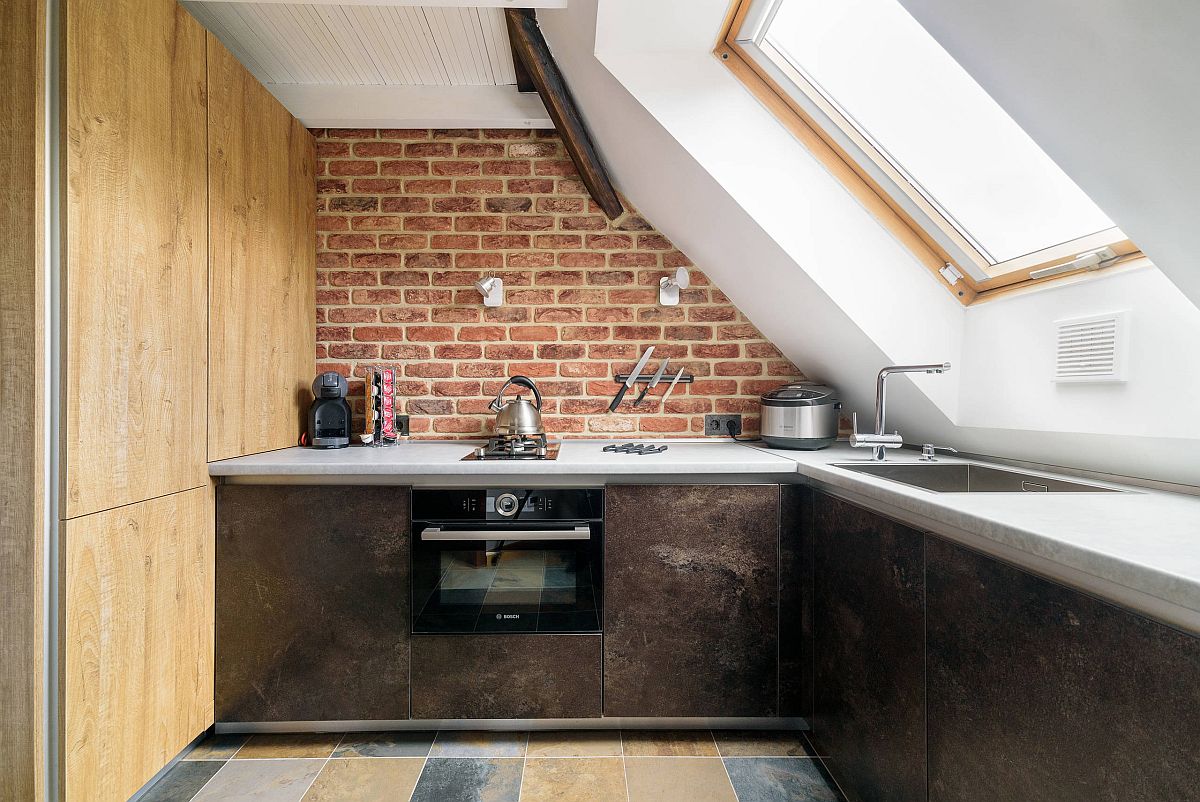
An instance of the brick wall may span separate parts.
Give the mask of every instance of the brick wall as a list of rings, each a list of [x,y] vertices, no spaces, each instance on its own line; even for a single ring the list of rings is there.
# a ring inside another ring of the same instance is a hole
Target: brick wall
[[[368,364],[395,364],[403,370],[399,388],[415,436],[470,437],[487,433],[493,416],[486,406],[510,374],[533,377],[545,397],[544,422],[552,436],[691,436],[702,432],[704,412],[742,412],[746,433],[758,431],[758,395],[800,374],[690,261],[634,210],[610,223],[590,200],[555,132],[516,130],[327,130],[318,130],[318,368],[359,378]],[[672,372],[682,366],[697,377],[694,385],[679,385],[663,409],[665,382],[638,408],[632,408],[633,391],[615,415],[606,410],[617,387],[612,374],[631,369],[642,349],[655,344],[654,360],[670,355]],[[691,267],[691,285],[676,308],[657,305],[658,280],[679,266]],[[485,309],[473,282],[488,274],[504,278],[506,305]],[[357,411],[361,411],[361,381],[351,383]]]

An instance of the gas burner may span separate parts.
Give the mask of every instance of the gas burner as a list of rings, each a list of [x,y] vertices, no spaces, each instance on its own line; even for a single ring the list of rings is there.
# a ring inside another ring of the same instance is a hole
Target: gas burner
[[[532,435],[504,435],[491,437],[484,446],[478,447],[464,459],[490,460],[513,459],[519,460],[524,459],[531,460],[554,459],[557,455],[558,446],[550,444],[547,437],[544,433]]]
[[[606,452],[624,454],[647,455],[661,453],[666,451],[668,447],[664,445],[641,444],[635,443],[627,443],[620,445],[612,444],[605,446],[602,450]]]

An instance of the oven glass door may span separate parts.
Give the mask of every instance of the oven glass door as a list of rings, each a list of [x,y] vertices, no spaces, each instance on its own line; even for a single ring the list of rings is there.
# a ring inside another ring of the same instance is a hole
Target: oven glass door
[[[556,522],[549,523],[468,525],[460,524],[415,523],[413,533],[413,632],[447,634],[486,633],[600,633],[602,618],[602,526],[598,521]]]

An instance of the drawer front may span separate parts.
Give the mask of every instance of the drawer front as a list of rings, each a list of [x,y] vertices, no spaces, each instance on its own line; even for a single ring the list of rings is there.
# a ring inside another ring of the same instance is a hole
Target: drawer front
[[[412,643],[412,718],[417,719],[464,719],[588,718],[601,716],[601,635],[523,635],[448,636],[414,636]]]

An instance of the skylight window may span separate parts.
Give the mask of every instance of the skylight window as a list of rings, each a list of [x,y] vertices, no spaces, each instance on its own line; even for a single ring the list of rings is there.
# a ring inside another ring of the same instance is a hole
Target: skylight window
[[[1138,252],[1111,220],[913,17],[895,0],[742,0],[719,54],[744,60],[766,88],[776,94],[876,192],[929,243],[931,252],[951,265],[941,276],[956,287],[960,275],[973,294],[1048,274],[1078,271],[1085,261],[1094,268],[1097,259],[1075,261],[1084,254],[1101,251],[1101,265],[1112,264]]]

